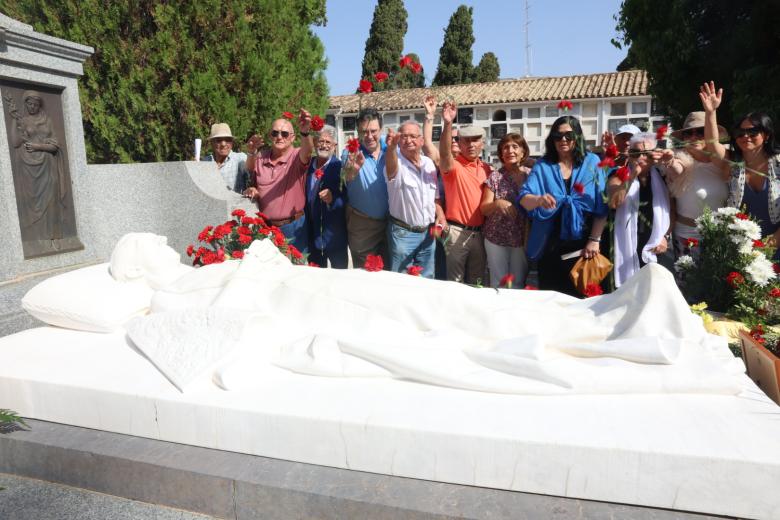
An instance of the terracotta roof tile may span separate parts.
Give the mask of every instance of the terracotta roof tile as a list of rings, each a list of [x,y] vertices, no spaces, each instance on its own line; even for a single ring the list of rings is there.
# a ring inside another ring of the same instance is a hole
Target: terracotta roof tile
[[[648,82],[646,73],[643,69],[618,72],[558,77],[530,78],[503,80],[497,82],[439,87],[406,89],[374,93],[363,95],[362,106],[371,106],[382,111],[420,108],[424,97],[430,90],[441,100],[451,98],[459,105],[464,106],[501,103],[556,101],[563,99],[577,100],[581,99],[648,95]],[[350,94],[330,97],[330,109],[339,110],[343,113],[356,113],[361,105],[360,95]]]

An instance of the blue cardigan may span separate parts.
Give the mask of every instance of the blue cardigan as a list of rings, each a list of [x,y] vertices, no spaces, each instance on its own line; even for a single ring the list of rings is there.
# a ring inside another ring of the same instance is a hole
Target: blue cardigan
[[[573,168],[571,180],[571,192],[567,193],[558,163],[553,164],[543,159],[536,163],[519,193],[518,201],[526,195],[542,195],[549,193],[555,197],[557,203],[554,209],[537,208],[527,212],[532,221],[531,231],[527,244],[527,255],[533,260],[537,260],[543,255],[548,238],[552,232],[556,215],[562,211],[560,239],[565,240],[581,239],[585,231],[583,227],[585,222],[584,213],[590,213],[595,217],[605,216],[609,211],[605,199],[606,175],[604,170],[596,165],[601,161],[594,153],[586,153],[582,164]],[[573,186],[579,183],[583,188],[583,193],[577,193]]]

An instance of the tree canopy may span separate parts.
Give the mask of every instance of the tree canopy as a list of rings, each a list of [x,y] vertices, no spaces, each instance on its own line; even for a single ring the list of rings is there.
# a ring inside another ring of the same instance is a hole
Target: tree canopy
[[[323,45],[309,26],[326,24],[325,0],[205,0],[173,3],[162,0],[80,0],[76,3],[57,0],[17,0],[1,4],[6,14],[34,26],[37,31],[95,47],[95,53],[85,64],[85,73],[79,82],[88,162],[96,163],[178,160],[191,158],[194,137],[207,138],[211,123],[227,122],[240,143],[253,132],[264,132],[283,111],[295,112],[302,106],[315,113],[323,113],[327,106],[328,87],[323,72],[326,66]]]
[[[473,33],[473,8],[461,4],[452,15],[445,31],[443,43],[440,49],[440,54],[437,71],[432,84],[436,86],[470,83],[473,81],[472,46],[475,40]]]
[[[487,82],[494,82],[499,80],[500,74],[500,67],[497,56],[492,52],[486,52],[483,55],[479,63],[474,71],[474,82],[480,83]]]
[[[647,70],[650,81],[650,91],[671,115],[674,124],[679,125],[688,112],[701,109],[698,94],[699,86],[712,79],[725,90],[724,103],[719,112],[719,119],[727,126],[745,112],[760,110],[769,112],[775,121],[780,113],[780,31],[780,12],[776,2],[712,0],[624,0],[617,16],[618,38],[612,42],[618,46],[629,46],[629,55],[621,67],[634,66]]]
[[[374,90],[379,91],[397,88],[405,88],[413,86],[411,82],[412,77],[407,73],[398,74],[400,69],[399,60],[403,53],[404,47],[404,38],[407,31],[407,14],[403,0],[379,0],[375,8],[372,22],[366,42],[364,56],[362,64],[362,78],[371,80],[376,72],[385,72],[394,76],[394,81],[374,82]]]

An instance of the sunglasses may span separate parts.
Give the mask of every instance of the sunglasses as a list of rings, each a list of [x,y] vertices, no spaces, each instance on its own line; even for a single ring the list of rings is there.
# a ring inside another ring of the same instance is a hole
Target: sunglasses
[[[685,139],[693,137],[702,137],[704,136],[704,132],[703,128],[692,128],[694,129],[689,129],[682,131],[681,136]]]
[[[749,128],[739,128],[734,131],[734,137],[737,138],[746,137],[744,136],[754,137],[758,136],[763,130],[761,127],[754,126]]]
[[[637,157],[635,158],[642,157],[648,157],[650,154],[652,152],[647,150],[629,149],[628,154],[631,157]]]
[[[291,132],[287,131],[272,130],[270,133],[271,137],[278,137],[280,134],[284,139],[288,138],[291,134]]]
[[[560,141],[564,139],[571,141],[575,141],[578,135],[573,131],[568,131],[566,132],[552,132],[551,136],[554,141]]]

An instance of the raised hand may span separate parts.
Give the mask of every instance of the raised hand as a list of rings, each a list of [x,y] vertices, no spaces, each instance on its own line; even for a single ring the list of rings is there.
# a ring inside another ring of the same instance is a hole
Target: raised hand
[[[400,140],[400,133],[396,133],[392,128],[388,128],[386,138],[386,144],[389,150],[392,146],[393,151],[398,144]]]
[[[427,95],[424,99],[423,104],[427,114],[432,116],[435,114],[437,103],[435,96],[431,95]]]
[[[442,106],[442,119],[448,123],[452,123],[456,119],[457,115],[457,106],[453,102],[449,101],[445,101]]]
[[[264,146],[264,139],[259,135],[255,134],[250,137],[247,143],[247,152],[252,155],[257,153],[258,150]]]
[[[601,145],[605,150],[608,146],[615,145],[614,136],[614,134],[609,131],[605,131],[602,135]]]
[[[705,112],[715,112],[722,102],[723,89],[716,89],[714,82],[713,80],[708,83],[704,83],[700,88],[699,96],[702,103],[703,108]]]
[[[301,132],[306,133],[310,132],[311,128],[311,122],[312,118],[311,114],[307,111],[301,107],[299,115],[298,125]]]

